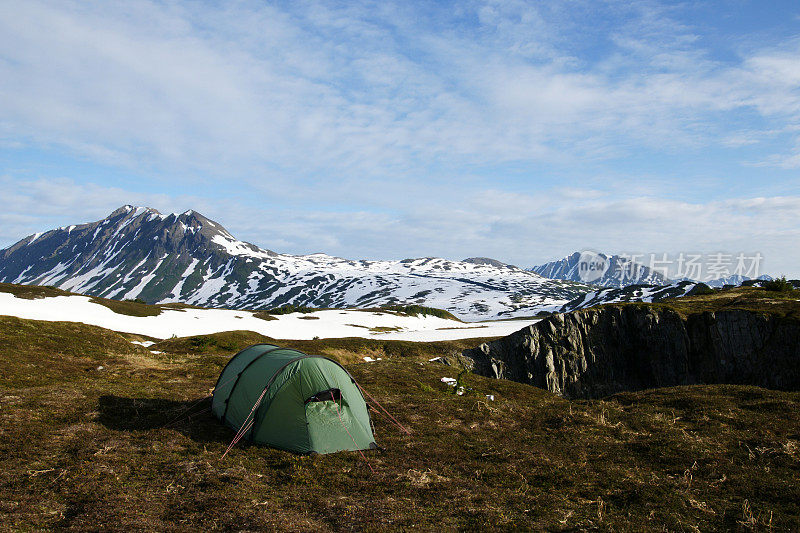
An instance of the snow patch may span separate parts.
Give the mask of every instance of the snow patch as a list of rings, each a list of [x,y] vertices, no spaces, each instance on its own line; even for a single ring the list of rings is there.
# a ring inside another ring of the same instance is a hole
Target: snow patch
[[[391,313],[380,313],[357,311],[326,310],[309,313],[297,313],[275,316],[276,320],[264,321],[251,312],[217,309],[165,309],[157,316],[139,317],[119,314],[102,305],[94,303],[87,296],[60,296],[31,300],[16,297],[8,293],[0,293],[0,314],[38,320],[80,322],[122,332],[138,334],[160,339],[168,338],[174,335],[182,337],[237,330],[249,330],[277,339],[299,339],[357,337],[367,338],[371,336],[370,328],[399,328],[383,334],[382,338],[417,341],[435,341],[490,336],[505,336],[536,321],[514,321],[510,320],[476,323],[471,327],[460,328],[456,330],[440,329],[453,321],[429,316],[403,316]]]
[[[156,343],[153,341],[129,341],[133,344],[136,344],[144,347],[148,347],[153,345]]]

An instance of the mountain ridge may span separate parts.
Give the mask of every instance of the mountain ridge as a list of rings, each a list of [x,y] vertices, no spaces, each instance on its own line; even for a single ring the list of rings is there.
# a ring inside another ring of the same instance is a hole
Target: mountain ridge
[[[606,269],[594,279],[587,278],[585,273],[581,272],[581,265],[585,255],[581,252],[575,252],[563,258],[532,267],[529,270],[548,278],[587,282],[606,287],[621,288],[630,285],[666,285],[672,282],[662,274],[653,270],[646,266],[619,255],[609,255],[601,253],[591,253],[592,256],[600,258]]]
[[[752,278],[738,274],[732,274],[712,279],[696,279],[685,277],[678,277],[670,278],[658,270],[633,260],[630,256],[615,254],[611,255],[585,251],[573,253],[560,259],[534,266],[527,269],[550,279],[558,279],[585,282],[604,287],[620,289],[636,285],[656,285],[660,286],[673,285],[683,282],[704,283],[711,287],[719,288],[729,285],[739,286],[745,281],[756,279],[768,280],[773,278],[767,275],[761,275],[756,278]],[[598,258],[603,265],[602,275],[580,270],[587,259]]]
[[[218,223],[193,210],[165,215],[152,208],[124,205],[101,220],[30,235],[0,252],[0,282],[55,286],[88,295],[119,299],[141,299],[149,303],[181,302],[212,307],[269,308],[289,304],[316,307],[371,307],[405,303],[441,308],[467,319],[507,318],[532,315],[542,307],[565,303],[591,289],[587,284],[547,279],[533,272],[485,258],[456,261],[433,257],[390,261],[351,260],[322,254],[300,255],[282,254],[239,240]]]

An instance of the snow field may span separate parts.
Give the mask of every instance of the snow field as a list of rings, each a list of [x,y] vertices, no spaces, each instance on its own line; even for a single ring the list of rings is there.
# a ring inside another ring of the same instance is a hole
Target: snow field
[[[133,333],[162,339],[174,336],[182,337],[236,330],[249,330],[277,339],[298,339],[355,337],[418,341],[433,341],[492,336],[505,336],[537,321],[535,320],[514,320],[462,323],[432,316],[399,316],[391,313],[351,310],[326,310],[309,313],[297,313],[275,316],[276,320],[267,321],[253,316],[253,312],[216,309],[163,309],[159,316],[137,317],[116,313],[105,306],[91,302],[88,296],[61,296],[37,299],[22,299],[8,293],[0,293],[0,314],[35,320],[80,322],[122,332]],[[370,328],[381,328],[385,331],[371,331]]]

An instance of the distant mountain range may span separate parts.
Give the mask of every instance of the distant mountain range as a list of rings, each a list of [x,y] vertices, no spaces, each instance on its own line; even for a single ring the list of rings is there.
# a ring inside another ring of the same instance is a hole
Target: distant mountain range
[[[576,252],[566,257],[528,269],[549,279],[569,280],[588,283],[605,287],[620,288],[637,285],[673,285],[683,281],[699,282],[690,278],[669,279],[662,273],[654,270],[647,266],[620,255],[608,255],[601,253],[589,253],[588,258],[597,257],[603,267],[596,277],[587,268],[586,262],[587,256],[586,252]],[[732,275],[711,280],[701,280],[710,287],[722,287],[726,285],[740,285],[751,278],[739,275]],[[763,275],[757,279],[771,279],[770,276]]]
[[[772,280],[773,278],[768,275],[761,275],[756,278],[752,278],[740,275],[732,275],[712,280],[707,280],[702,282],[709,286],[717,288],[729,285],[737,286],[741,285],[745,282],[753,279],[760,280]],[[685,278],[684,278],[679,281],[686,281],[684,280],[695,281]]]
[[[602,288],[587,293],[561,306],[549,309],[553,312],[563,313],[591,307],[601,304],[624,302],[659,302],[671,298],[676,298],[692,294],[699,283],[686,280],[667,285],[631,285],[619,288],[610,287]]]
[[[645,284],[662,285],[672,283],[663,274],[656,272],[645,266],[629,260],[618,255],[608,255],[600,253],[596,255],[604,262],[604,270],[598,278],[592,279],[591,283],[602,286],[619,288],[631,285]],[[546,263],[542,265],[532,267],[530,270],[547,278],[578,281],[586,280],[586,273],[582,271],[582,252],[576,252],[562,259]]]
[[[288,304],[321,308],[374,307],[396,304],[415,304],[446,309],[462,319],[485,319],[533,315],[542,308],[562,305],[592,289],[589,285],[571,280],[549,279],[541,275],[484,257],[455,261],[438,258],[421,258],[392,261],[349,260],[323,254],[301,255],[280,254],[236,239],[221,225],[194,211],[164,215],[153,209],[125,205],[100,221],[60,228],[27,237],[0,252],[0,278],[1,282],[56,286],[66,290],[115,299],[140,299],[149,303],[181,302],[211,307],[266,309]]]

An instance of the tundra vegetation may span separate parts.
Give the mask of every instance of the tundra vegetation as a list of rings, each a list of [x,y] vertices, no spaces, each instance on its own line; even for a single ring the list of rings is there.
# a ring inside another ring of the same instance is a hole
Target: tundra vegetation
[[[428,343],[360,339],[272,340],[248,331],[163,340],[146,349],[129,341],[154,340],[75,323],[34,321],[0,316],[0,491],[0,524],[13,531],[64,528],[103,530],[363,530],[547,529],[800,530],[800,393],[737,385],[687,386],[622,393],[598,400],[571,401],[528,385],[467,374],[459,376],[465,394],[457,396],[441,377],[455,378],[461,370],[429,359],[450,356],[489,339]],[[344,453],[310,457],[243,443],[221,458],[234,434],[209,415],[209,392],[230,355],[246,345],[265,341],[325,355],[343,363],[361,385],[413,433],[406,436],[380,413],[372,413],[380,451]],[[716,293],[704,301],[685,302],[695,309],[732,303]],[[782,295],[772,307],[790,320],[789,299]],[[769,313],[767,303],[743,298],[739,302]],[[364,363],[365,355],[382,361]]]

